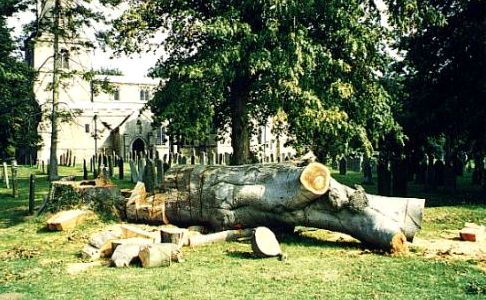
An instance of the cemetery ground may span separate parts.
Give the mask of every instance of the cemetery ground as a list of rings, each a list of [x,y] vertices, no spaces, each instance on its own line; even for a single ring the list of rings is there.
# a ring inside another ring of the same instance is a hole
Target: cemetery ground
[[[95,218],[69,231],[53,232],[46,230],[47,214],[28,216],[29,174],[36,174],[36,207],[41,206],[43,195],[48,193],[49,183],[36,167],[19,167],[19,197],[11,197],[11,189],[0,187],[0,299],[316,299],[486,299],[486,243],[459,241],[458,233],[466,221],[486,225],[486,194],[478,187],[470,186],[470,174],[458,178],[458,187],[455,193],[436,192],[428,194],[422,193],[422,187],[410,184],[409,196],[427,198],[423,226],[407,254],[394,255],[363,249],[358,241],[343,235],[321,230],[298,228],[296,233],[279,236],[279,242],[288,259],[282,262],[276,258],[255,258],[248,242],[228,242],[183,249],[185,261],[168,267],[144,268],[133,266],[122,268],[109,267],[102,261],[85,270],[75,269],[85,261],[78,255],[92,233],[102,230],[117,221]],[[352,186],[361,182],[362,175],[353,171],[342,177],[333,171],[333,177],[345,184]],[[82,176],[82,168],[60,167],[60,174]],[[133,188],[127,173],[124,180],[112,179],[121,188]],[[363,186],[370,193],[376,193],[376,184]]]

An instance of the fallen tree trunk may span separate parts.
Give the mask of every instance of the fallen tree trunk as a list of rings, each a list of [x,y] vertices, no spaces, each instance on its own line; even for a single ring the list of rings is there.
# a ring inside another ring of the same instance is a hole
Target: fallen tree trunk
[[[264,226],[273,227],[301,225],[326,229],[346,233],[358,239],[369,246],[396,251],[404,251],[406,239],[411,240],[420,227],[424,204],[424,199],[384,197],[366,194],[362,188],[353,189],[341,184],[330,177],[329,169],[319,163],[312,163],[302,168],[289,163],[283,164],[247,165],[234,167],[224,166],[180,166],[169,169],[165,176],[163,183],[164,192],[155,196],[156,201],[149,201],[153,209],[162,212],[162,216],[155,214],[160,219],[154,221],[183,225],[208,225],[216,230]]]

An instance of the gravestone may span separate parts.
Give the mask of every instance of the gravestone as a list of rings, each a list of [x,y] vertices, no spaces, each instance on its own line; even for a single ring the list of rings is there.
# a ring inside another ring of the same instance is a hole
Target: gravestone
[[[156,187],[160,189],[162,186],[163,179],[164,175],[164,168],[162,160],[158,159],[155,161],[156,165],[157,178]]]
[[[86,159],[84,159],[83,162],[83,180],[87,180],[88,178],[88,172],[86,163]]]
[[[119,175],[119,179],[122,180],[124,179],[124,161],[122,157],[121,156],[118,160]]]
[[[342,157],[339,162],[339,174],[342,175],[346,175],[347,169],[347,161],[345,157]]]
[[[444,179],[445,165],[443,161],[439,159],[434,163],[435,175],[435,181],[437,186],[443,186],[444,184]]]
[[[144,168],[143,181],[145,185],[146,192],[150,194],[154,193],[155,185],[155,168],[153,160],[149,158],[146,159],[146,164]]]
[[[134,160],[130,160],[129,163],[131,175],[131,182],[134,183],[135,183],[139,181],[139,177],[137,168],[135,164]]]
[[[143,181],[144,175],[145,175],[146,159],[144,158],[140,158],[138,161],[138,181]]]
[[[372,170],[371,161],[369,158],[365,158],[363,161],[363,167],[362,165],[363,175],[363,184],[365,184],[369,185],[373,184],[372,174]]]

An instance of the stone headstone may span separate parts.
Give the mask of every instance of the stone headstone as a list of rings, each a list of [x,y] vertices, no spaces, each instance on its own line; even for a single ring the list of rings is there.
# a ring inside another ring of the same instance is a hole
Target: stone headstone
[[[444,184],[444,179],[445,165],[443,161],[439,159],[434,163],[435,175],[436,185],[439,186],[443,186]]]
[[[158,159],[155,161],[156,165],[157,178],[156,187],[161,189],[163,180],[164,174],[164,169],[162,160]]]
[[[144,158],[140,158],[138,162],[138,174],[139,178],[138,179],[139,181],[143,181],[143,178],[145,173],[146,159]]]
[[[347,169],[347,161],[345,157],[344,157],[340,159],[339,164],[339,174],[342,175],[346,175]]]
[[[124,162],[123,158],[120,157],[118,160],[119,175],[119,179],[122,180],[124,179]]]
[[[131,175],[131,182],[133,183],[137,183],[135,182],[139,181],[138,170],[136,166],[134,160],[130,160],[129,163]]]
[[[363,161],[362,171],[363,173],[363,184],[369,184],[367,185],[373,184],[372,172],[372,168],[370,159],[369,158],[365,158]]]
[[[156,180],[155,175],[155,168],[154,161],[149,158],[146,159],[146,164],[144,168],[143,182],[144,182],[147,193],[153,193],[155,189],[155,184]]]

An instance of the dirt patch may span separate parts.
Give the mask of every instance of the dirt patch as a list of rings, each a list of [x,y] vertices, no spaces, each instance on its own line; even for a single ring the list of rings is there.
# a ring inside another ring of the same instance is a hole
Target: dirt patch
[[[23,299],[27,296],[26,295],[19,293],[3,293],[5,294],[0,294],[0,300],[14,300]]]
[[[473,260],[477,261],[480,268],[486,271],[486,242],[485,240],[478,242],[472,242],[460,240],[459,235],[459,230],[448,230],[438,239],[427,239],[415,238],[413,243],[409,245],[411,252],[417,253],[427,258],[459,259],[468,260]]]

